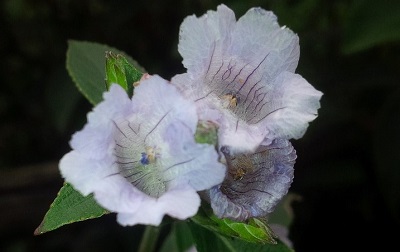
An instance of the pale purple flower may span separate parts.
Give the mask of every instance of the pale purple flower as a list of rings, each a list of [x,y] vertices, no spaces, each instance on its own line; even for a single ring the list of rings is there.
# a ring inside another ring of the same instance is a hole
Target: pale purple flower
[[[258,8],[252,8],[236,22],[234,12],[224,5],[219,5],[216,11],[209,11],[199,18],[193,15],[186,18],[181,25],[178,49],[183,59],[183,64],[187,69],[187,73],[174,76],[171,82],[177,86],[185,95],[197,103],[200,120],[209,120],[215,122],[219,125],[219,138],[220,146],[230,146],[232,151],[254,151],[263,141],[267,144],[276,138],[295,139],[302,137],[308,127],[308,123],[316,118],[322,93],[318,91],[299,75],[294,73],[299,59],[299,40],[297,35],[287,28],[279,26],[276,16],[271,12]]]
[[[284,139],[275,139],[271,144],[259,146],[254,154],[231,154],[228,147],[222,147],[221,150],[225,156],[228,170],[227,175],[223,183],[210,189],[207,196],[210,202],[215,215],[221,218],[228,218],[239,221],[243,221],[252,217],[263,217],[272,212],[277,204],[288,191],[292,182],[294,173],[293,167],[295,163],[296,153],[290,142]]]
[[[222,182],[226,170],[223,164],[218,162],[218,155],[213,145],[197,144],[193,138],[198,120],[195,105],[182,97],[176,88],[158,76],[154,76],[142,81],[135,91],[135,95],[130,99],[124,90],[119,85],[112,85],[109,91],[104,94],[104,101],[98,104],[88,115],[88,122],[82,130],[74,134],[70,143],[73,150],[64,156],[60,162],[61,173],[67,182],[84,195],[93,193],[96,201],[105,208],[116,213],[118,222],[123,225],[145,224],[158,225],[166,214],[179,219],[185,219],[196,214],[201,201],[196,191],[208,189]]]

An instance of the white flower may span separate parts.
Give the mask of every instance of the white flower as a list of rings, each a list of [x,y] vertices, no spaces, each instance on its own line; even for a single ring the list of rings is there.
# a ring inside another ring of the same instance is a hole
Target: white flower
[[[182,97],[176,88],[156,75],[142,81],[136,89],[132,101],[120,86],[112,85],[109,91],[104,94],[104,101],[98,104],[88,116],[88,122],[82,130],[74,134],[70,143],[73,150],[64,156],[60,162],[60,169],[63,177],[85,196],[92,193],[99,204],[110,211],[118,213],[117,218],[118,222],[123,225],[145,224],[158,225],[165,214],[182,220],[195,215],[200,204],[200,199],[196,191],[205,190],[222,182],[225,174],[225,167],[218,161],[218,155],[213,146],[194,142],[194,134],[198,120],[195,105]]]
[[[293,166],[295,165],[296,153],[290,142],[284,139],[277,139],[267,146],[262,145],[252,154],[240,154],[232,155],[228,147],[222,147],[221,150],[225,156],[228,169],[227,176],[222,184],[214,187],[208,191],[208,198],[215,214],[221,218],[229,218],[234,220],[243,221],[252,217],[262,217],[267,215],[272,212],[277,204],[288,191],[292,182],[294,174]]]
[[[270,144],[273,139],[280,138],[290,139],[302,137],[306,130],[309,122],[316,118],[322,93],[313,88],[308,82],[299,75],[294,73],[299,59],[299,49],[298,36],[285,27],[280,27],[274,14],[259,8],[252,8],[236,22],[234,12],[224,5],[219,5],[216,11],[209,11],[204,15],[198,18],[194,15],[186,18],[181,25],[178,49],[183,58],[183,64],[187,69],[187,73],[176,76],[170,81],[198,105],[199,120],[210,120],[219,124],[219,140],[221,146],[230,146],[233,151],[254,151],[260,143]]]

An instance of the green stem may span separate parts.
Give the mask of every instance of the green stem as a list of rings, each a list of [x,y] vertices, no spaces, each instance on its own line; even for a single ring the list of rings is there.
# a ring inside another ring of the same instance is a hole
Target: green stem
[[[149,225],[147,226],[146,226],[139,248],[138,252],[153,252],[155,248],[160,232],[160,228]]]

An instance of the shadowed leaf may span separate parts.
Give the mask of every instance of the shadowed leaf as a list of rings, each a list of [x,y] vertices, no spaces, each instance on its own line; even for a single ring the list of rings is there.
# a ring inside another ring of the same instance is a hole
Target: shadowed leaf
[[[79,221],[96,218],[108,213],[108,211],[99,206],[96,202],[91,195],[85,197],[75,190],[70,184],[66,183],[60,190],[55,200],[51,205],[42,222],[39,226],[35,231],[34,234],[37,235],[56,229],[64,225]]]

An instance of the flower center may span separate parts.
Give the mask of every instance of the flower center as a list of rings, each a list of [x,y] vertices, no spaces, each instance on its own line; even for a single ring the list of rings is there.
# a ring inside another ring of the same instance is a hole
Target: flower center
[[[135,187],[150,196],[158,198],[160,196],[166,191],[166,185],[162,176],[160,160],[161,158],[161,149],[156,146],[146,146],[145,142],[140,130],[140,126],[137,126],[127,121],[114,125],[118,128],[115,133],[115,146],[114,153],[120,174]]]
[[[272,112],[270,104],[270,88],[266,85],[267,77],[263,76],[262,71],[268,55],[266,55],[256,61],[249,63],[244,62],[237,58],[233,58],[221,60],[218,57],[212,58],[209,69],[205,77],[207,87],[205,90],[205,96],[200,98],[201,99],[211,95],[219,99],[222,107],[242,120],[250,124],[256,124],[260,122]]]
[[[222,106],[225,108],[235,108],[238,104],[238,99],[236,95],[230,94],[226,94],[219,97],[221,98]]]
[[[146,147],[145,149],[146,151],[141,153],[141,157],[140,162],[142,165],[147,165],[155,163],[157,158],[161,156],[160,155],[157,151],[160,151],[155,147]]]

